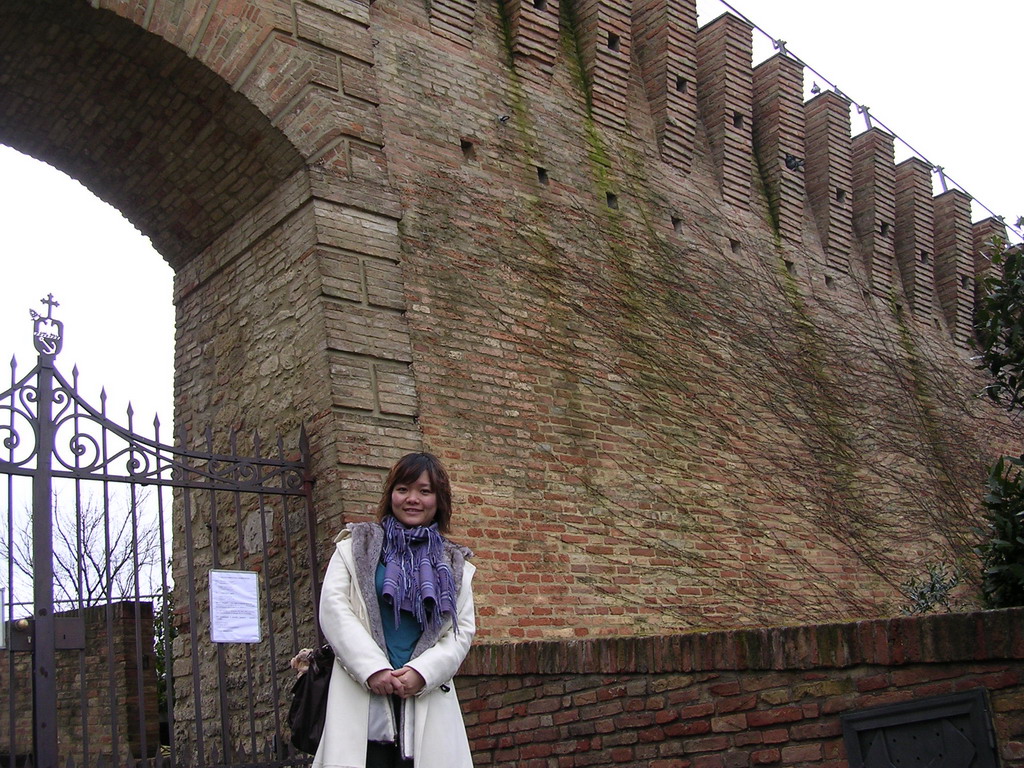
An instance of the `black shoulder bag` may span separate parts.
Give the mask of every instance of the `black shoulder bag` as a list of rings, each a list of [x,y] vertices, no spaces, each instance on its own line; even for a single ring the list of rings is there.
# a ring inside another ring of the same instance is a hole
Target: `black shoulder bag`
[[[291,730],[291,743],[296,749],[309,754],[315,754],[324,729],[330,679],[334,664],[334,653],[332,647],[326,644],[312,652],[308,669],[298,677],[292,689],[292,698],[288,714],[288,723]]]

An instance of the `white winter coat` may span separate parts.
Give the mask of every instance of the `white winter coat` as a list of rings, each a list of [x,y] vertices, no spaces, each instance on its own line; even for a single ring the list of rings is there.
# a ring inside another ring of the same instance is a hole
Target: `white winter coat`
[[[321,594],[320,623],[325,637],[337,655],[329,689],[325,729],[311,768],[365,768],[370,716],[393,731],[395,726],[389,698],[371,694],[365,682],[375,671],[392,668],[386,653],[374,576],[383,543],[383,529],[376,523],[350,524],[337,538],[336,550],[327,570]],[[473,768],[461,710],[452,679],[467,654],[475,632],[475,611],[471,585],[475,567],[465,559],[472,554],[465,548],[446,541],[445,554],[452,568],[457,596],[458,634],[454,632],[450,619],[438,630],[425,630],[408,665],[421,674],[426,683],[421,693],[403,701],[405,726],[399,740],[405,757],[413,757],[415,768]]]

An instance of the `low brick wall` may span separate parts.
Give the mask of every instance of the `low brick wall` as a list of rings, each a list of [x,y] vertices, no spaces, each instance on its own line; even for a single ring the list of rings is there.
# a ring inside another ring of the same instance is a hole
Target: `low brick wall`
[[[58,743],[61,760],[81,764],[90,764],[100,758],[124,761],[143,756],[143,739],[149,756],[156,754],[160,742],[152,603],[119,602],[55,615],[60,616],[80,615],[85,621],[85,651],[57,650],[56,655]],[[31,653],[0,651],[0,766],[5,765],[9,754],[20,760],[31,752],[33,739]],[[136,651],[136,607],[139,614],[139,639],[144,657],[139,661]]]
[[[978,688],[987,690],[1002,768],[1024,768],[1024,608],[998,611],[819,625],[664,636],[476,646],[467,660],[457,681],[477,765],[540,768],[611,765],[639,765],[657,768],[742,768],[759,765],[837,767],[847,765],[839,716],[862,709]]]

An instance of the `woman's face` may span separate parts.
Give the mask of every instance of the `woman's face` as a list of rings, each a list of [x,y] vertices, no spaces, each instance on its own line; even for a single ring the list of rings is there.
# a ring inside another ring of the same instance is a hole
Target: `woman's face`
[[[391,492],[391,506],[394,517],[405,526],[409,527],[426,526],[432,522],[437,512],[437,499],[428,474],[425,470],[416,480],[409,483],[397,483]]]

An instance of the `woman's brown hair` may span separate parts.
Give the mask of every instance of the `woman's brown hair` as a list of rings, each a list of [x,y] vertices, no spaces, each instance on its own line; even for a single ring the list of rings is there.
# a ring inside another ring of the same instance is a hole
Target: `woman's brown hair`
[[[437,508],[434,520],[437,524],[440,533],[445,534],[449,532],[451,515],[451,492],[448,474],[438,458],[432,454],[423,452],[409,454],[401,458],[391,469],[385,482],[383,492],[377,508],[377,518],[380,522],[387,516],[393,514],[391,506],[391,495],[396,486],[402,484],[410,484],[417,480],[423,472],[427,473],[432,488],[436,496]]]

